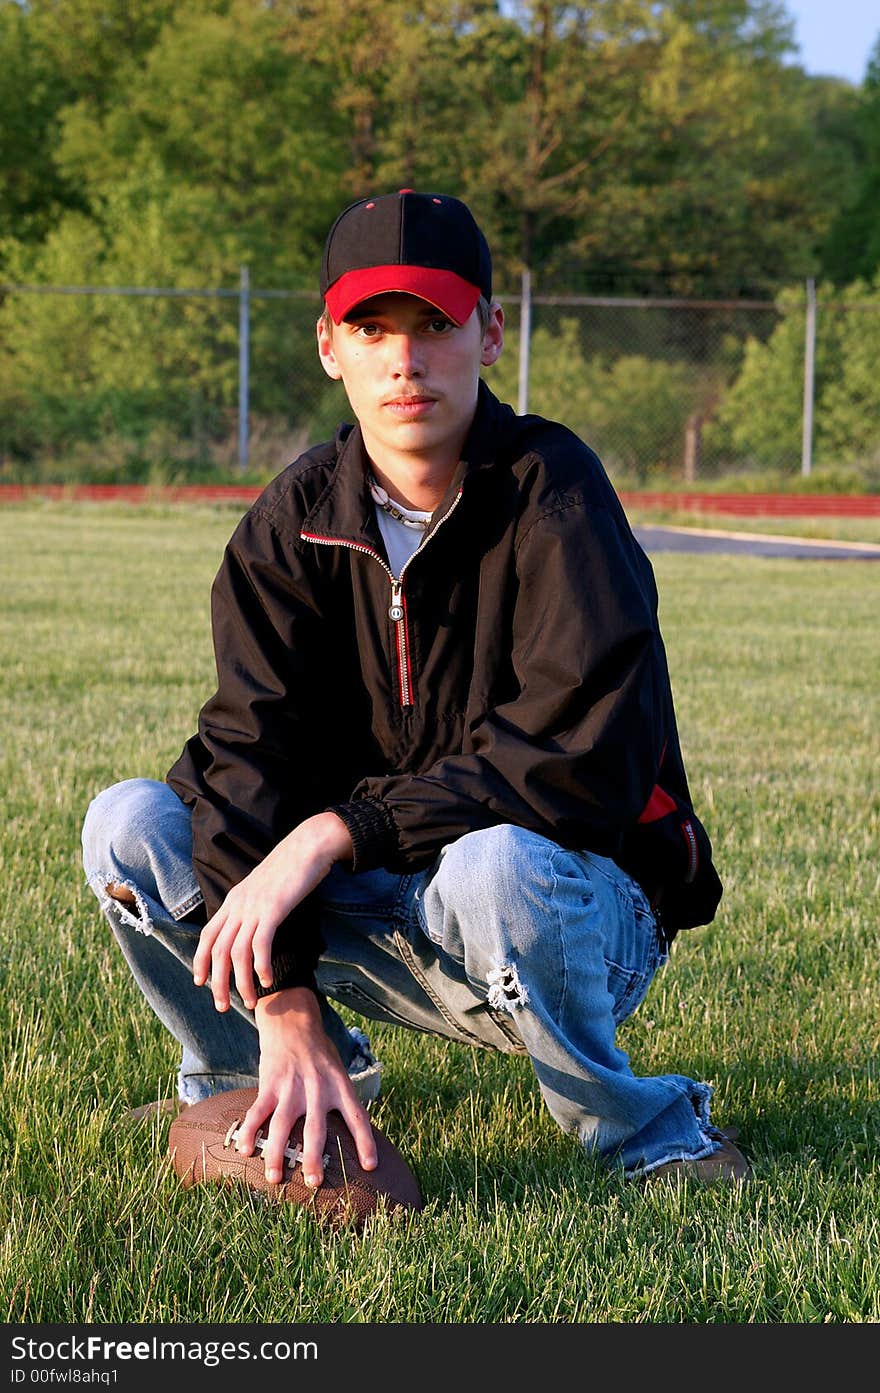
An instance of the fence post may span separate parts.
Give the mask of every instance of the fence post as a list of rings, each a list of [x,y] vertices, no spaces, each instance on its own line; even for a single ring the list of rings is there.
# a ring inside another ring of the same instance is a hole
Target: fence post
[[[801,473],[805,476],[810,476],[812,465],[813,421],[815,362],[816,310],[815,281],[809,277],[806,282],[806,292],[807,296],[806,311],[802,445]]]
[[[683,473],[685,482],[689,484],[695,483],[699,472],[701,456],[701,440],[703,417],[699,411],[695,411],[687,419],[685,426],[685,440]]]
[[[519,358],[518,414],[526,414],[528,409],[530,358],[531,314],[531,281],[529,268],[524,268],[522,276]]]
[[[240,269],[239,313],[239,394],[238,417],[238,464],[242,473],[246,470],[248,461],[249,421],[249,304],[250,298],[249,269],[247,265],[242,265]]]

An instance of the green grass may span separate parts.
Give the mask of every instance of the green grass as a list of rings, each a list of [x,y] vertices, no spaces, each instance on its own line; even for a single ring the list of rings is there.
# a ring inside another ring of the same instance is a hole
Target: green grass
[[[386,1027],[367,1027],[384,1063],[385,1090],[372,1115],[415,1166],[428,1204],[423,1216],[402,1223],[379,1219],[365,1236],[323,1230],[298,1209],[270,1209],[222,1190],[180,1190],[166,1159],[167,1122],[131,1130],[118,1123],[123,1107],[172,1091],[176,1050],[134,988],[81,874],[78,833],[89,798],[111,781],[138,774],[161,777],[188,736],[214,676],[208,630],[208,591],[235,510],[38,504],[0,510],[0,679],[3,837],[0,883],[0,1029],[3,1088],[0,1116],[0,1313],[7,1322],[854,1323],[880,1320],[880,1164],[878,1160],[878,935],[878,570],[870,564],[657,555],[662,615],[694,795],[712,834],[727,890],[715,924],[678,937],[671,961],[620,1038],[638,1072],[681,1071],[713,1083],[716,1120],[737,1123],[757,1178],[741,1190],[685,1186],[642,1190],[601,1169],[558,1131],[541,1103],[527,1060],[470,1050]]]

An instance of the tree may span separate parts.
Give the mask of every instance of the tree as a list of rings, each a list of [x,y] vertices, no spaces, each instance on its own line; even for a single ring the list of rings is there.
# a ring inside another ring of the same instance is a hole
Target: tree
[[[880,461],[880,379],[875,368],[880,357],[880,277],[872,284],[857,282],[838,292],[829,283],[817,288],[817,330],[814,387],[814,460],[817,466],[849,466]],[[759,469],[794,470],[800,462],[804,395],[805,315],[803,290],[793,288],[779,296],[780,322],[765,344],[753,339],[747,343],[741,369],[706,434],[711,447],[735,462]]]
[[[50,58],[57,72],[63,75],[65,94],[67,101],[83,101],[100,111],[123,100],[129,79],[142,65],[166,22],[176,12],[175,0],[29,0],[24,8],[28,26],[41,50]],[[209,0],[187,0],[190,5],[206,8]]]
[[[880,273],[870,282],[856,281],[837,296],[840,309],[827,311],[837,319],[832,329],[840,363],[839,372],[830,378],[822,395],[818,423],[820,458],[846,462],[858,460],[880,466],[880,312]]]
[[[232,0],[223,13],[196,4],[167,19],[138,66],[127,74],[125,93],[104,109],[82,98],[68,110],[56,159],[67,176],[86,189],[93,216],[101,222],[121,187],[128,190],[133,215],[154,202],[166,210],[166,235],[178,267],[192,266],[200,284],[228,284],[246,261],[261,284],[271,284],[277,274],[314,278],[315,254],[334,206],[339,175],[314,112],[326,94],[312,69],[300,72],[278,41],[278,19],[271,10],[246,0]]]
[[[776,301],[782,318],[766,343],[751,336],[745,344],[740,371],[724,396],[717,413],[705,432],[706,446],[732,466],[739,464],[755,470],[768,469],[793,470],[800,457],[803,401],[805,318],[803,290],[784,291]],[[816,351],[816,382],[820,390],[826,374],[833,370],[827,339],[823,337]]]
[[[880,37],[871,54],[854,122],[857,168],[850,196],[845,198],[822,249],[822,269],[838,285],[845,285],[856,278],[871,279],[880,266],[880,100]]]
[[[301,412],[312,359],[317,269],[326,228],[339,207],[354,198],[407,186],[459,193],[472,205],[493,246],[498,291],[514,292],[527,266],[536,290],[765,297],[813,271],[833,210],[854,198],[852,122],[856,93],[783,64],[791,46],[791,22],[777,0],[599,0],[588,6],[547,0],[187,0],[31,0],[27,7],[0,0],[0,108],[14,137],[0,151],[0,252],[8,279],[235,289],[244,263],[254,286],[315,294],[299,315],[253,302],[253,409],[273,418]],[[19,300],[2,311],[11,379],[33,400],[21,364],[57,363],[49,388],[67,434],[77,419],[93,434],[98,420],[146,432],[159,417],[225,420],[235,401],[235,300],[53,302],[68,338],[65,350],[52,344],[52,302]],[[624,368],[598,363],[592,343],[580,338],[594,400],[625,404],[637,390],[652,400],[673,399],[678,378],[653,374],[654,343],[635,353],[621,338],[611,353],[632,359]],[[678,449],[655,440],[637,448],[638,459],[672,461]],[[699,357],[671,340],[656,346],[665,356]],[[77,400],[61,406],[61,381]]]
[[[58,135],[59,115],[73,91],[54,59],[40,45],[31,20],[18,4],[0,0],[0,238],[13,237],[25,243],[39,242],[54,225],[64,208],[81,206],[75,187],[62,177],[53,157]]]
[[[698,380],[687,365],[634,354],[624,354],[612,359],[600,354],[585,358],[580,340],[580,327],[576,319],[564,318],[552,329],[540,326],[531,337],[529,409],[564,423],[598,452],[606,468],[617,481],[645,482],[649,477],[668,477],[680,471],[684,445],[685,424],[699,391]],[[487,374],[487,383],[504,401],[517,402],[518,334],[508,335],[502,357]]]
[[[815,246],[827,224],[827,181],[817,190],[813,176],[814,144],[803,76],[780,62],[790,42],[790,25],[779,5],[719,0],[715,4],[691,2],[656,5],[656,25],[637,45],[642,61],[634,118],[629,128],[625,162],[612,173],[608,201],[618,232],[613,244],[609,226],[600,262],[612,273],[612,288],[693,296],[765,298],[790,279],[811,273]]]
[[[458,44],[458,63],[478,101],[469,106],[462,86],[449,84],[458,116],[452,137],[463,188],[490,230],[504,284],[515,285],[527,265],[541,289],[722,296],[771,296],[790,279],[810,274],[846,171],[831,135],[820,130],[810,80],[781,61],[791,48],[791,22],[782,5],[768,0],[605,0],[590,6],[526,0],[482,19]],[[479,64],[464,64],[472,37],[479,43]]]

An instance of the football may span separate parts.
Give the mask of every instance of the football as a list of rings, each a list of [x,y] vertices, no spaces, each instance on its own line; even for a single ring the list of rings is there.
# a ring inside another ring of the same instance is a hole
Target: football
[[[267,1183],[261,1151],[263,1140],[262,1129],[258,1132],[253,1156],[243,1156],[236,1151],[237,1130],[256,1097],[256,1088],[224,1091],[182,1110],[171,1124],[168,1142],[174,1168],[185,1187],[204,1182],[243,1184],[249,1191],[272,1201],[290,1202],[308,1209],[336,1224],[352,1223],[360,1229],[370,1215],[380,1209],[399,1214],[422,1210],[423,1203],[416,1177],[399,1151],[376,1126],[372,1128],[378,1151],[377,1169],[365,1172],[358,1162],[355,1142],[339,1111],[328,1113],[323,1183],[314,1190],[305,1185],[300,1166],[303,1119],[297,1121],[288,1141],[282,1183]]]

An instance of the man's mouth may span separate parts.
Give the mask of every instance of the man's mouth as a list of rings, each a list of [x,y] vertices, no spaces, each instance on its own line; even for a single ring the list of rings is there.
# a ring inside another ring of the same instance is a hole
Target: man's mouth
[[[382,405],[395,415],[417,417],[427,413],[436,403],[436,398],[426,394],[403,394],[385,400]]]

